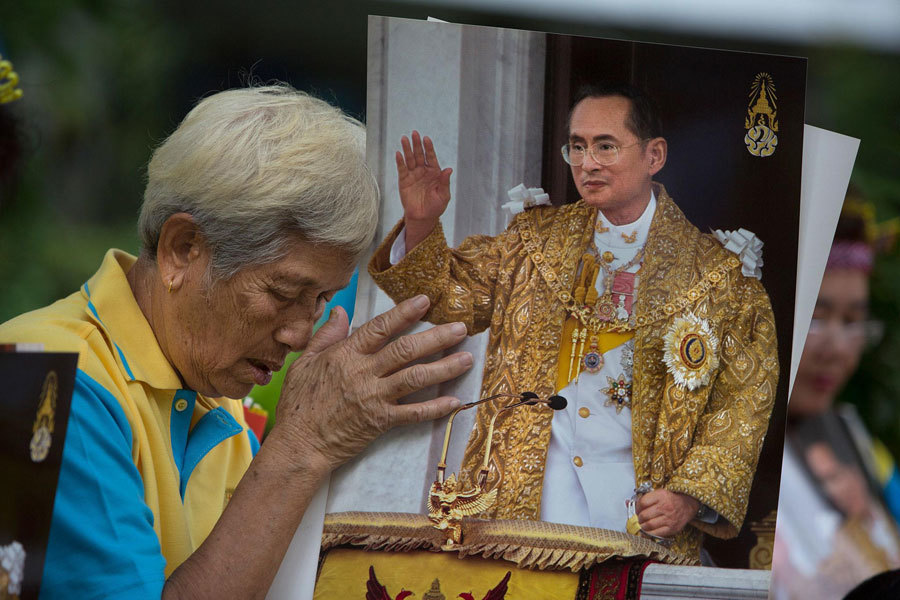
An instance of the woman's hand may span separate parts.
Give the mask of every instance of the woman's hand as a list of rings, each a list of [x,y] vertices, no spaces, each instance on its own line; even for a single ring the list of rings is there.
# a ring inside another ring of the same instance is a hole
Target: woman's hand
[[[399,404],[399,399],[415,391],[456,377],[469,369],[474,361],[468,352],[455,353],[430,363],[408,364],[459,343],[466,335],[465,326],[460,323],[441,325],[419,333],[392,338],[422,318],[430,305],[426,296],[417,296],[406,301],[366,323],[348,338],[347,315],[338,307],[312,339],[301,357],[292,364],[285,378],[277,410],[276,429],[286,436],[291,448],[305,453],[304,462],[319,459],[323,468],[333,469],[357,454],[379,435],[395,426],[435,419],[445,415],[460,403],[456,398],[443,397],[419,403]]]
[[[437,159],[432,140],[426,136],[423,141],[418,131],[412,131],[412,142],[405,136],[401,137],[402,154],[398,150],[395,156],[398,174],[399,193],[404,212],[406,244],[407,252],[411,250],[431,232],[450,201],[450,177],[453,169],[447,168],[442,170]]]

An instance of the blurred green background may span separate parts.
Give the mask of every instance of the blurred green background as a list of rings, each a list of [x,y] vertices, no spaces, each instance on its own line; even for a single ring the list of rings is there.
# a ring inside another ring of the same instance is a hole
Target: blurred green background
[[[176,125],[197,99],[208,93],[254,81],[282,80],[332,100],[357,117],[365,117],[366,14],[380,14],[418,18],[433,16],[456,22],[805,56],[809,57],[806,123],[862,139],[853,179],[883,220],[900,214],[900,54],[897,49],[811,37],[760,38],[754,27],[730,27],[728,37],[707,29],[668,31],[661,26],[612,25],[598,17],[575,19],[534,17],[434,4],[387,2],[273,3],[219,2],[214,9],[191,3],[94,0],[60,2],[34,0],[5,11],[0,22],[0,53],[14,62],[26,97],[3,108],[18,120],[23,142],[15,186],[0,183],[0,322],[73,292],[96,269],[106,249],[113,246],[137,253],[136,220],[149,153]],[[900,371],[892,362],[900,353],[900,260],[896,253],[880,259],[873,287],[873,313],[889,324],[883,343],[868,352],[843,398],[855,403],[873,432],[900,457]],[[276,393],[256,390],[251,394],[272,404]]]

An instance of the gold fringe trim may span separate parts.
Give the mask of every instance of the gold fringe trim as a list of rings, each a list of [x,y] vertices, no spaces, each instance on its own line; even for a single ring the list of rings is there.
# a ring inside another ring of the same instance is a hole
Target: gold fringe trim
[[[470,556],[506,560],[522,568],[541,570],[569,570],[576,572],[612,558],[641,557],[669,564],[696,565],[697,561],[649,540],[621,532],[536,521],[510,520],[492,520],[464,518],[462,543],[449,552],[457,552],[460,559]],[[401,552],[424,549],[440,553],[445,534],[435,528],[425,515],[404,513],[380,513],[346,512],[326,514],[322,542],[323,551],[345,544],[360,547],[366,550]]]

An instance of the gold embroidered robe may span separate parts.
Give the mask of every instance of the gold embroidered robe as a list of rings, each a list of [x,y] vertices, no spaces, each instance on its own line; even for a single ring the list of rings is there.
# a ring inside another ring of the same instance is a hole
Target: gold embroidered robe
[[[776,332],[769,298],[759,281],[742,275],[738,259],[709,234],[703,234],[690,223],[661,186],[654,183],[658,205],[650,227],[637,289],[632,405],[632,450],[637,486],[644,483],[690,495],[718,512],[720,519],[712,525],[694,521],[674,539],[673,550],[698,558],[703,532],[722,537],[736,536],[745,516],[750,488],[774,401],[778,374]],[[557,278],[566,291],[574,287],[577,265],[592,236],[597,211],[580,201],[561,207],[536,207],[519,214],[500,236],[470,236],[455,249],[448,248],[440,225],[399,263],[391,267],[388,252],[403,224],[398,224],[372,257],[368,270],[377,284],[396,302],[423,292],[433,304],[425,319],[435,323],[463,321],[471,334],[490,328],[481,394],[532,390],[541,395],[554,394],[561,334],[567,311],[546,280]],[[550,437],[552,412],[543,407],[523,407],[498,418],[487,487],[498,486],[498,499],[486,516],[504,519],[539,519],[544,469]],[[719,341],[719,364],[708,383],[691,391],[676,384],[664,361],[663,338],[674,319],[689,311],[709,322]],[[497,406],[481,405],[463,460],[462,477],[471,481],[482,463],[487,426]]]

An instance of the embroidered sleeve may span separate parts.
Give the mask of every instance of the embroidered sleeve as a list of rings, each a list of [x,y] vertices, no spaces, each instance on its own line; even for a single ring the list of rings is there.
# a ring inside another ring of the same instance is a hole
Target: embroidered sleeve
[[[493,312],[494,292],[502,247],[509,236],[509,230],[496,237],[477,235],[468,237],[455,249],[449,249],[440,224],[396,265],[390,265],[389,253],[394,240],[402,229],[402,220],[392,231],[378,249],[369,264],[369,272],[376,284],[397,303],[417,294],[426,294],[431,300],[431,308],[424,318],[433,323],[460,321],[466,324],[469,334],[479,333],[489,326]]]
[[[743,278],[744,292],[731,319],[720,329],[720,365],[684,461],[675,471],[666,486],[669,490],[690,495],[719,513],[724,519],[714,524],[694,523],[702,531],[721,537],[733,537],[741,527],[746,513],[748,497],[773,406],[778,376],[777,344],[773,313],[766,293],[757,281]],[[674,397],[677,393],[667,385],[666,395]]]

